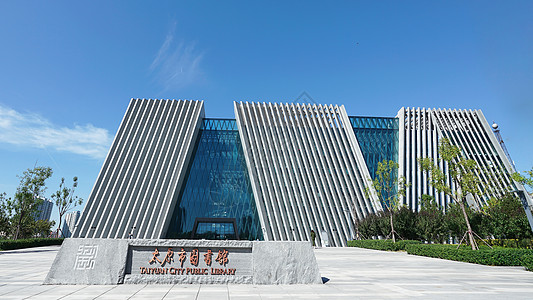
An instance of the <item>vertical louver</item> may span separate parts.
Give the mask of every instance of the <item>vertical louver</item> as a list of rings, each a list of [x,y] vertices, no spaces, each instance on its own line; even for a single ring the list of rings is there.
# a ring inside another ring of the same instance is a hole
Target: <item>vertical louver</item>
[[[343,246],[353,233],[353,218],[361,219],[370,213],[383,209],[375,195],[365,196],[365,189],[369,187],[370,177],[348,117],[343,106],[302,105],[298,104],[235,103],[235,112],[244,151],[265,240],[308,240],[311,228],[318,232],[324,230],[328,232],[330,243],[335,246]]]
[[[133,235],[137,238],[160,238],[164,236],[177,199],[177,193],[183,183],[185,170],[192,153],[194,144],[204,113],[203,101],[151,100],[132,99],[88,200],[80,221],[73,235],[75,237],[100,238],[126,238],[132,227],[136,228]]]
[[[475,160],[480,170],[477,174],[480,180],[481,197],[470,198],[471,204],[479,207],[485,205],[488,199],[517,188],[524,189],[511,180],[510,175],[513,171],[511,165],[494,135],[481,110],[467,110],[403,108],[398,112],[399,124],[399,158],[400,165],[399,174],[405,176],[410,185],[403,203],[416,211],[420,208],[420,197],[424,194],[434,196],[438,203],[443,206],[450,202],[450,198],[441,193],[437,193],[428,183],[427,175],[420,171],[417,161],[418,157],[428,157],[436,160],[438,156],[438,146],[440,138],[448,138],[452,144],[459,146],[463,150],[463,154],[466,158]],[[441,161],[441,168],[447,168]]]

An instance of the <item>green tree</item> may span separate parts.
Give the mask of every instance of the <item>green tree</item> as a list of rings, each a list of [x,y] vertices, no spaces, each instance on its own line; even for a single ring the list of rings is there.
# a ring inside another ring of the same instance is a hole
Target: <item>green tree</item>
[[[73,179],[73,183],[71,188],[68,188],[65,184],[65,180],[66,179],[62,178],[59,188],[51,197],[55,199],[55,203],[58,209],[59,217],[59,224],[57,230],[57,236],[60,237],[59,233],[61,230],[61,236],[63,235],[61,227],[63,217],[65,213],[66,213],[78,205],[81,205],[83,199],[76,196],[74,194],[78,184],[78,178],[75,176]]]
[[[443,242],[447,232],[446,224],[444,218],[444,214],[442,210],[439,206],[435,201],[433,196],[423,194],[420,199],[421,201],[421,208],[418,214],[417,219],[416,227],[418,235],[425,240],[431,242]]]
[[[402,206],[394,212],[394,216],[395,230],[397,231],[398,235],[406,239],[413,240],[419,239],[416,230],[416,226],[417,214],[406,206]]]
[[[498,238],[518,239],[531,238],[532,236],[529,224],[520,200],[513,193],[508,193],[499,199],[494,198],[488,201],[488,206],[484,209],[488,216],[490,230],[493,235]]]
[[[378,232],[377,236],[389,237],[391,232],[390,217],[390,215],[388,211],[382,211],[377,213],[377,220],[376,218],[377,223],[376,225]]]
[[[33,167],[35,168],[24,171],[22,176],[19,176],[20,180],[19,186],[13,200],[8,202],[14,212],[16,225],[14,239],[18,239],[21,233],[23,221],[32,219],[38,206],[42,202],[39,198],[46,189],[45,182],[53,173],[51,168],[47,167]]]
[[[381,203],[385,205],[389,214],[390,232],[387,236],[391,236],[394,243],[396,241],[395,236],[397,233],[394,229],[393,215],[399,206],[399,196],[404,195],[405,193],[406,182],[404,177],[398,177],[398,163],[391,160],[385,160],[378,163],[378,166],[374,180],[372,180],[372,186],[381,202]]]
[[[358,222],[358,226],[360,234],[363,239],[381,235],[381,233],[378,227],[379,221],[379,216],[375,214],[371,214],[366,217],[360,221]]]
[[[516,181],[521,183],[522,185],[526,185],[532,188],[533,188],[533,168],[529,171],[524,171],[525,175],[523,175],[517,172],[512,174],[512,178]]]
[[[50,235],[51,229],[55,224],[55,221],[42,220],[38,220],[33,222],[32,227],[32,236],[37,237],[47,237]]]
[[[449,203],[444,218],[445,227],[448,231],[453,237],[459,237],[463,236],[468,229],[464,220],[464,215],[462,209],[458,203]],[[469,205],[465,205],[464,208],[470,223],[473,232],[476,232],[483,236],[490,235],[490,230],[488,230],[487,222],[488,218],[485,214],[480,211],[472,209]]]
[[[465,207],[466,196],[469,194],[474,195],[479,195],[478,184],[479,186],[479,180],[476,174],[477,166],[476,162],[470,159],[466,159],[462,154],[461,148],[452,144],[449,139],[443,138],[439,143],[438,151],[439,155],[438,162],[443,161],[447,164],[447,174],[430,158],[419,158],[418,160],[421,170],[428,174],[430,183],[438,192],[442,192],[452,198],[454,202],[458,204],[461,210],[467,228],[466,235],[473,250],[478,249]],[[448,175],[453,183],[454,189],[448,179]]]
[[[11,200],[6,198],[6,193],[0,193],[0,238],[4,238],[8,236],[9,236],[11,227],[10,219],[11,215],[10,209],[7,202]]]
[[[533,189],[533,168],[529,171],[522,172],[526,175],[523,175],[517,172],[516,172],[510,175],[514,181],[518,182],[523,185],[528,186]],[[527,199],[528,197],[525,191],[518,191],[518,194],[522,203],[523,209],[524,209],[529,222],[531,230],[533,231],[533,224],[530,223],[532,216],[532,208],[529,204],[529,202]]]
[[[454,237],[462,236],[467,229],[464,219],[463,213],[460,207],[457,203],[449,203],[447,207],[445,215],[445,224],[451,236]],[[469,207],[466,207],[466,209],[469,213]]]

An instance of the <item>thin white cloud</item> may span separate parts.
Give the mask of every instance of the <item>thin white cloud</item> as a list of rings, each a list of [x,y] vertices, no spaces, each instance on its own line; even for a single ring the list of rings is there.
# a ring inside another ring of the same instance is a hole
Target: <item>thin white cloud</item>
[[[158,82],[163,85],[165,90],[175,89],[179,89],[184,87],[201,81],[203,77],[203,73],[200,66],[204,53],[198,50],[194,42],[187,43],[183,41],[177,42],[175,38],[175,28],[176,24],[174,24],[167,34],[163,43],[150,66],[150,70],[155,75]]]
[[[15,145],[25,147],[53,149],[57,151],[67,152],[87,156],[98,159],[104,158],[108,150],[111,143],[111,137],[109,133],[106,129],[94,127],[93,125],[89,124],[81,126],[75,125],[72,127],[61,127],[56,125],[39,115],[28,113],[21,113],[9,108],[0,105],[0,143]]]
[[[173,27],[167,34],[167,35],[163,44],[160,48],[155,58],[150,66],[150,70],[152,71],[161,63],[164,58],[166,58],[170,46],[174,38],[174,33],[175,23]]]

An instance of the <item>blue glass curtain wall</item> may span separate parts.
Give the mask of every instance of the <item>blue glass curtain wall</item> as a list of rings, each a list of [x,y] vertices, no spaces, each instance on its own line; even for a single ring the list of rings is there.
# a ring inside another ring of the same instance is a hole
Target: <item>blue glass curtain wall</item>
[[[240,239],[249,240],[263,239],[259,219],[247,170],[236,122],[234,119],[211,119],[205,118],[202,123],[193,158],[187,174],[187,179],[183,189],[180,193],[166,238],[189,238],[196,218],[235,218]]]
[[[199,222],[195,237],[196,236],[207,239],[235,239],[235,232],[233,223],[213,223],[205,222],[200,224]]]
[[[363,117],[351,116],[349,118],[371,176],[374,180],[379,162],[386,160],[391,160],[398,163],[398,147],[399,121],[397,118],[383,117]]]

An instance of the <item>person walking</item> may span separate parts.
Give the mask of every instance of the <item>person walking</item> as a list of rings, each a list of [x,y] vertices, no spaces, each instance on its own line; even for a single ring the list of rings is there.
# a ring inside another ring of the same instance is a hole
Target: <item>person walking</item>
[[[131,230],[128,236],[129,239],[133,239],[134,237],[134,235],[136,227],[134,226],[132,226]]]

